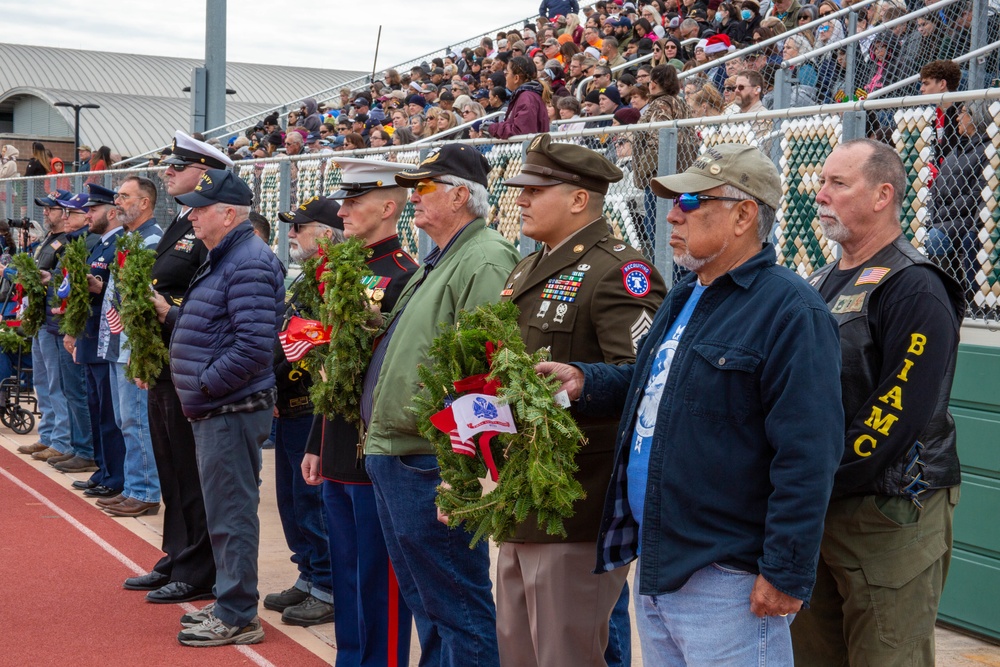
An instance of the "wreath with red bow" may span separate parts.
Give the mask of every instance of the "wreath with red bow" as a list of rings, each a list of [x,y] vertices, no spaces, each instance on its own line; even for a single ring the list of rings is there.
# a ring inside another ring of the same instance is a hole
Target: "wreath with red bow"
[[[431,366],[420,366],[419,373],[423,388],[415,400],[420,433],[435,446],[443,483],[438,489],[437,505],[449,518],[449,526],[463,525],[472,535],[472,547],[486,536],[499,543],[511,538],[517,526],[534,514],[540,527],[549,534],[566,536],[563,520],[574,515],[574,503],[586,495],[574,475],[578,469],[574,459],[585,437],[568,411],[552,399],[560,384],[555,378],[538,376],[533,367],[548,356],[545,349],[528,355],[518,324],[519,308],[511,302],[484,305],[472,312],[460,312],[456,326],[446,327],[430,348]],[[496,432],[487,427],[477,443],[463,439],[456,431],[452,408],[464,397],[476,397],[483,422],[504,421],[495,414],[496,404],[509,406],[518,432]],[[496,480],[496,487],[484,495],[480,479],[488,474]],[[484,397],[496,395],[496,403]]]

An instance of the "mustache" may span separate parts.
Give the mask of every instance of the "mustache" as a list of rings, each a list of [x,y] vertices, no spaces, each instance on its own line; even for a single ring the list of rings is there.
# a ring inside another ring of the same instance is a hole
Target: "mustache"
[[[840,223],[841,221],[839,217],[835,211],[831,207],[824,205],[819,205],[817,211],[817,215],[820,217],[825,217],[834,219],[836,222]]]

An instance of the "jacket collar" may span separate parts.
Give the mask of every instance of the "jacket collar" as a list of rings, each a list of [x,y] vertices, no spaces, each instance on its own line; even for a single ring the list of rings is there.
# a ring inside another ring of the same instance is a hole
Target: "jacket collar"
[[[225,235],[218,245],[209,252],[210,259],[213,263],[226,254],[232,247],[246,239],[246,237],[253,234],[253,230],[252,225],[249,220],[245,220]]]
[[[769,243],[765,243],[760,251],[746,262],[735,267],[725,274],[737,285],[744,289],[748,289],[762,270],[763,270],[776,264],[776,253],[773,245]]]

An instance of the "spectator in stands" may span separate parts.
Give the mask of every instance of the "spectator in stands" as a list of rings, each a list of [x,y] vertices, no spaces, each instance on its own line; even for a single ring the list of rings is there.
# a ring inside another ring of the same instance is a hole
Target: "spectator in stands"
[[[80,145],[77,150],[77,155],[78,167],[77,171],[82,172],[90,171],[90,164],[92,153],[92,149],[87,145]]]
[[[790,34],[785,40],[782,55],[784,61],[791,60],[799,56],[808,54],[812,48],[807,39],[799,34]],[[815,68],[810,62],[805,62],[800,65],[789,67],[788,70],[798,85],[814,87],[817,79],[817,73]]]
[[[816,47],[820,48],[831,44],[835,44],[844,39],[845,35],[844,27],[841,21],[837,19],[832,19],[817,27],[816,32]],[[822,12],[822,6],[820,11]]]
[[[650,96],[649,90],[647,86],[638,83],[632,90],[632,93],[630,99],[630,106],[642,112],[643,112],[648,104]]]
[[[110,147],[101,145],[90,160],[90,171],[102,171],[107,170],[112,163]]]
[[[644,209],[643,232],[641,236],[641,248],[647,257],[652,257],[655,224],[656,198],[650,187],[650,180],[657,175],[659,148],[659,133],[655,130],[635,132],[632,139],[633,163],[633,175],[635,186],[644,190]],[[651,70],[649,89],[651,98],[639,120],[639,124],[684,119],[691,115],[687,104],[679,97],[680,85],[676,69],[668,65],[660,65]],[[692,128],[683,128],[678,131],[677,172],[685,171],[693,162],[697,153],[698,138]]]
[[[986,100],[974,100],[956,105],[957,111],[958,140],[954,148],[941,163],[940,171],[932,184],[928,206],[929,225],[924,245],[931,259],[959,281],[965,289],[969,302],[977,289],[978,254],[983,245],[978,235],[982,225],[979,214],[984,205],[982,195],[985,185],[984,169],[988,163],[985,148],[988,129],[993,120]]]
[[[409,127],[396,128],[392,136],[392,145],[396,146],[405,145],[415,142],[417,138]],[[394,152],[392,156],[396,155]]]
[[[19,151],[14,145],[6,144],[0,151],[0,179],[18,177],[17,162],[17,158],[19,155]]]
[[[798,0],[774,0],[771,10],[766,17],[773,17],[779,19],[784,25],[787,30],[792,30],[797,26],[796,17],[801,6]]]
[[[756,43],[760,40],[754,35],[755,31],[759,29],[762,18],[760,14],[760,4],[755,0],[744,0],[740,5],[740,18],[744,34],[748,40]]]
[[[883,31],[877,35],[869,48],[869,56],[873,70],[870,78],[865,83],[865,89],[869,94],[896,81],[895,75],[898,70],[899,44],[898,38],[890,31]]]
[[[918,18],[916,22],[916,30],[920,37],[918,62],[926,62],[937,59],[941,57],[941,39],[943,32],[938,17],[933,14],[927,14]]]
[[[423,138],[430,135],[430,134],[426,125],[426,118],[423,113],[418,113],[409,117],[409,123],[410,129],[417,138]]]
[[[798,11],[795,18],[795,23],[796,27],[801,27],[810,23],[818,19],[818,8],[814,5],[803,5]],[[799,33],[807,38],[811,45],[815,46],[816,38],[815,33],[813,28],[808,28],[803,30]]]
[[[688,98],[686,100],[691,112],[691,117],[710,117],[720,115],[723,113],[725,106],[724,98],[719,90],[709,81],[698,91]]]
[[[483,125],[483,130],[486,135],[496,138],[504,139],[517,135],[547,132],[549,124],[548,117],[542,97],[542,87],[536,80],[537,73],[531,60],[522,56],[512,58],[507,68],[506,87],[514,92],[503,121]]]
[[[405,109],[394,109],[391,116],[393,127],[398,130],[403,127],[408,127],[409,125],[408,115]]]
[[[49,175],[56,175],[63,174],[65,171],[64,161],[58,157],[54,157],[51,151],[47,149],[46,154],[50,163],[50,168]],[[69,187],[67,184],[65,187]]]
[[[736,101],[735,96],[736,76],[730,76],[725,79],[722,94],[724,102],[724,109],[723,113],[728,114],[737,113],[739,109],[738,103]]]
[[[364,138],[359,133],[351,132],[345,136],[343,150],[357,150],[366,148],[366,144]]]
[[[614,37],[606,37],[603,41],[601,49],[601,54],[606,63],[609,68],[617,67],[626,63],[625,59],[619,54],[619,41]]]
[[[300,132],[292,130],[286,133],[284,145],[286,154],[290,156],[298,155],[303,153],[304,145],[304,137]]]
[[[614,114],[619,109],[623,107],[620,95],[616,87],[612,86],[598,90],[598,106],[601,114],[604,115]]]
[[[958,106],[947,102],[942,104],[936,109],[935,134],[933,144],[934,153],[929,161],[930,177],[928,185],[932,183],[945,158],[958,143]],[[925,95],[952,92],[957,91],[961,78],[961,70],[957,64],[949,60],[938,60],[925,64],[920,71],[920,93]]]
[[[586,128],[586,122],[573,122],[581,118],[582,107],[579,101],[573,97],[559,97],[555,102],[559,117],[563,122],[558,125],[558,131],[576,131]]]
[[[313,98],[308,98],[303,101],[303,107],[304,113],[300,123],[308,132],[317,132],[323,121],[322,117],[318,111],[318,102]]]
[[[745,45],[749,40],[747,36],[746,26],[741,19],[739,11],[732,2],[722,2],[716,10],[715,19],[718,31],[718,34],[723,34],[727,36],[733,45]]]
[[[570,13],[566,15],[566,25],[564,33],[568,35],[576,45],[581,45],[583,38],[583,30],[578,13]]]
[[[32,142],[32,156],[27,163],[25,171],[25,176],[37,176],[46,175],[50,172],[51,164],[50,160],[46,153],[46,149],[43,143],[37,142]]]

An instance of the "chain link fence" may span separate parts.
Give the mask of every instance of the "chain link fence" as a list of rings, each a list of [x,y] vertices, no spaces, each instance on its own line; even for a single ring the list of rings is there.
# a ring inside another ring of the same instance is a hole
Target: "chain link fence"
[[[838,257],[838,246],[824,238],[816,218],[815,197],[823,161],[840,142],[871,134],[873,116],[882,119],[878,136],[896,147],[906,167],[909,183],[900,227],[916,248],[966,286],[970,318],[1000,320],[1000,130],[1000,89],[990,89],[945,95],[928,98],[892,99],[761,113],[751,116],[699,118],[673,123],[578,129],[553,135],[556,140],[579,143],[603,154],[623,170],[624,178],[611,186],[605,201],[607,218],[614,233],[649,256],[665,275],[670,276],[668,202],[650,195],[647,178],[684,170],[686,136],[698,152],[718,143],[748,143],[767,152],[780,170],[785,194],[773,236],[780,261],[805,276]],[[279,211],[293,209],[301,200],[335,191],[340,181],[339,156],[367,157],[415,164],[438,144],[430,144],[418,151],[405,147],[238,162],[236,170],[255,192],[255,209],[274,223]],[[505,187],[504,181],[518,173],[530,139],[509,142],[471,141],[489,162],[490,223],[526,255],[536,249],[535,242],[522,236],[516,188]],[[79,191],[89,174],[58,178],[11,179],[0,182],[5,217],[43,219],[32,200],[56,186]],[[146,175],[158,185],[157,219],[168,222],[178,207],[163,189],[160,167],[98,173],[108,187],[114,187],[130,174]],[[423,256],[430,244],[413,225],[412,205],[407,206],[398,225],[402,244],[414,256]],[[271,237],[284,260],[287,240],[276,228]]]

